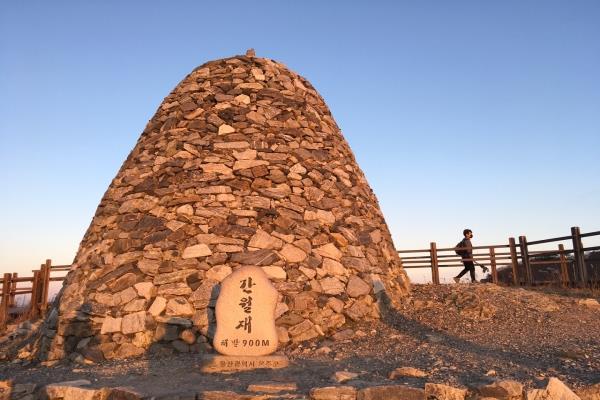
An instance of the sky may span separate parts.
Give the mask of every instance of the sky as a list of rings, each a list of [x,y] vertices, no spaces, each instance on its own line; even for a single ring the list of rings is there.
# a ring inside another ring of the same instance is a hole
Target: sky
[[[194,68],[210,60],[232,56],[254,47],[258,56],[278,60],[309,80],[325,99],[378,198],[397,249],[427,248],[433,240],[441,247],[455,246],[467,226],[474,231],[474,245],[507,243],[507,237],[525,235],[531,240],[568,235],[572,226],[579,226],[583,232],[600,230],[600,24],[600,3],[596,1],[342,1],[239,1],[217,2],[187,1],[28,1],[0,2],[0,271],[26,274],[48,258],[55,264],[70,264],[106,189],[165,96]]]

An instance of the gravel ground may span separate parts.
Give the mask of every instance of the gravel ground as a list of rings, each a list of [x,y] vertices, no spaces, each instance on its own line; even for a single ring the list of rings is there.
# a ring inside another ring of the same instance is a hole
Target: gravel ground
[[[358,387],[386,384],[405,384],[422,388],[425,382],[444,383],[460,387],[474,387],[499,379],[514,379],[530,387],[543,387],[546,378],[555,376],[574,389],[600,382],[600,309],[579,304],[580,299],[571,293],[549,293],[544,291],[507,288],[489,284],[460,284],[456,285],[414,285],[412,295],[394,308],[382,300],[382,320],[370,323],[356,324],[332,339],[323,339],[298,345],[289,345],[281,350],[292,360],[290,367],[280,370],[259,370],[229,374],[210,375],[198,372],[201,355],[183,354],[160,358],[149,356],[134,360],[108,362],[96,365],[59,365],[49,368],[40,366],[0,363],[0,379],[12,379],[17,383],[34,383],[42,384],[79,379],[89,379],[94,387],[109,386],[130,386],[144,393],[161,394],[201,390],[223,390],[244,391],[249,384],[271,381],[297,383],[299,393],[307,393],[310,388],[335,384],[331,377],[337,370],[359,373],[358,377],[347,384]],[[390,372],[399,367],[413,367],[428,372],[428,377],[388,379]]]

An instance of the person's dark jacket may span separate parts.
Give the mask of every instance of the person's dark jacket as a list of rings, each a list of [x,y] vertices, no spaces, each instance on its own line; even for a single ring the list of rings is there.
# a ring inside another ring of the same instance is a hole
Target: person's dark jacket
[[[456,246],[464,249],[459,251],[462,253],[460,254],[463,259],[471,259],[473,254],[472,251],[472,245],[470,239],[465,238]]]

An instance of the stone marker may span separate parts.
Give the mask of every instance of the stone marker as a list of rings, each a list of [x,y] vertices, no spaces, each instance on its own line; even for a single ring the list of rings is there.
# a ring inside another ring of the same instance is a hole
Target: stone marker
[[[213,346],[221,354],[233,356],[261,356],[271,354],[277,349],[278,337],[274,317],[278,294],[265,273],[260,267],[250,266],[244,266],[234,272],[222,281],[220,293],[216,305],[216,317],[217,323]]]

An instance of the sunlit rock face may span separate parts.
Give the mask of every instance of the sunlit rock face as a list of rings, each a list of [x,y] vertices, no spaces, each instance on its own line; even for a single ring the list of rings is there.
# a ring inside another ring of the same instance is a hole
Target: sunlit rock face
[[[65,358],[98,360],[129,357],[148,352],[211,352],[215,306],[221,280],[243,265],[261,266],[277,290],[276,324],[280,344],[308,340],[340,331],[349,320],[359,321],[379,318],[379,294],[384,293],[391,297],[409,293],[409,284],[376,199],[325,102],[308,81],[273,60],[247,55],[212,61],[195,69],[165,98],[107,190],[84,237],[58,301],[46,319],[38,348],[40,357],[49,360]]]

